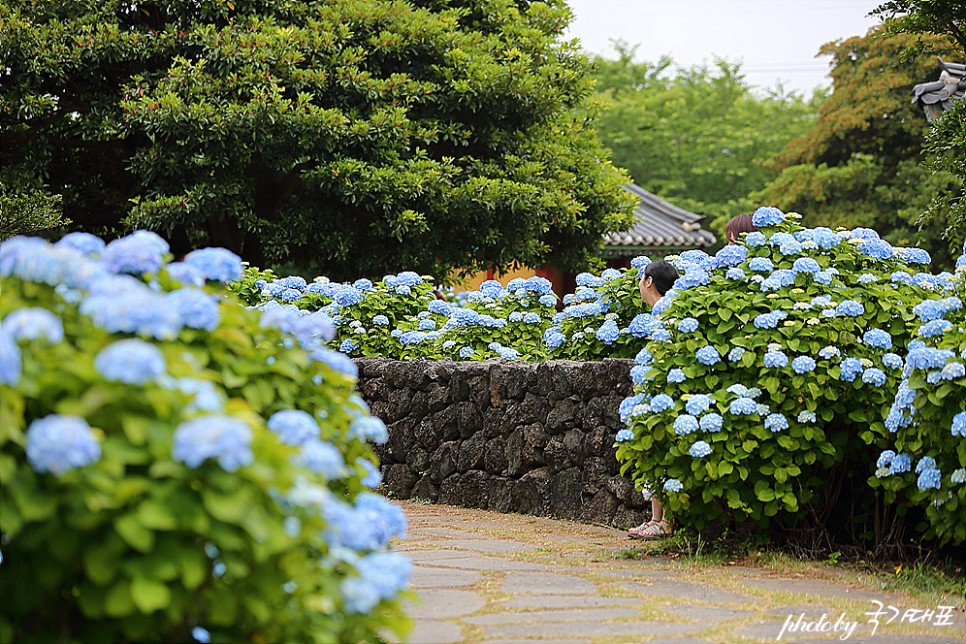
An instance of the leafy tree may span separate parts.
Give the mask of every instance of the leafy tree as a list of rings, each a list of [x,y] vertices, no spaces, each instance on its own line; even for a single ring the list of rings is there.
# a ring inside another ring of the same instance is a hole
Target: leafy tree
[[[64,219],[60,211],[60,197],[48,195],[42,192],[22,193],[16,193],[8,194],[0,185],[0,240],[16,235],[36,232],[68,224],[69,220]]]
[[[85,229],[100,231],[136,226],[165,231],[178,252],[207,242],[231,248],[258,265],[288,263],[335,277],[377,275],[406,268],[443,276],[451,270],[550,261],[564,267],[583,266],[596,251],[602,233],[629,223],[629,199],[619,188],[627,178],[610,164],[581,106],[591,91],[585,55],[559,37],[571,15],[562,0],[346,0],[234,2],[223,0],[133,2],[16,2],[0,5],[0,58],[9,69],[0,103],[0,181],[63,195],[65,210]]]
[[[777,174],[766,165],[791,140],[803,134],[816,117],[818,97],[811,101],[778,89],[760,95],[744,80],[739,64],[717,59],[712,67],[705,65],[678,70],[674,76],[667,76],[672,60],[666,57],[653,64],[634,61],[634,48],[618,41],[617,60],[595,59],[598,89],[611,103],[596,127],[602,140],[613,152],[614,164],[627,169],[637,183],[682,207],[713,216],[712,227],[722,233],[725,221],[739,212],[753,210],[756,204],[747,196],[763,187]]]
[[[830,43],[819,51],[832,56],[833,91],[820,109],[820,116],[805,135],[791,142],[774,164],[782,172],[756,196],[758,200],[806,214],[806,224],[817,225],[875,228],[890,242],[904,246],[918,246],[931,252],[938,266],[951,266],[950,244],[943,240],[944,225],[936,220],[919,221],[931,198],[954,184],[957,178],[947,171],[934,172],[921,166],[925,133],[928,127],[920,109],[910,100],[913,85],[936,76],[935,58],[921,54],[911,58],[906,55],[914,39],[911,35],[891,34],[881,24],[864,35]],[[936,36],[922,37],[932,50],[947,55],[952,51],[948,39]]]
[[[954,179],[939,187],[923,218],[931,226],[942,228],[953,249],[966,240],[966,107],[961,102],[937,121],[927,136],[924,165],[937,174],[950,174]],[[896,17],[888,23],[891,32],[917,34],[916,51],[929,50],[925,34],[946,34],[958,44],[957,61],[966,62],[966,2],[951,0],[891,0],[878,7],[874,13]]]

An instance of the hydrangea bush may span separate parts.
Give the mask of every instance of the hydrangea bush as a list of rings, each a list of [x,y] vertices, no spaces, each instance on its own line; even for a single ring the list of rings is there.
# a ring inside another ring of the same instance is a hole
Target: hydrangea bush
[[[956,274],[943,281],[944,290],[940,299],[925,299],[911,308],[917,318],[918,328],[909,343],[901,380],[885,423],[895,443],[880,454],[871,484],[884,488],[890,501],[901,496],[902,502],[923,507],[928,525],[927,534],[945,542],[966,543],[966,401],[966,255],[966,244],[958,261]]]
[[[172,263],[165,240],[141,231],[108,244],[89,234],[70,234],[53,246],[39,239],[15,238],[0,244],[0,462],[0,551],[0,587],[5,607],[0,620],[0,641],[298,641],[302,642],[373,641],[387,630],[403,636],[408,624],[397,602],[412,567],[407,559],[386,550],[389,539],[405,530],[402,511],[370,490],[381,482],[368,441],[386,441],[386,428],[354,393],[355,367],[347,357],[323,346],[334,330],[324,315],[246,309],[221,284],[242,277],[240,259],[223,249],[202,249]]]
[[[826,529],[836,520],[861,526],[865,509],[862,490],[854,491],[858,509],[846,519],[829,517],[841,491],[859,480],[869,496],[865,478],[875,469],[875,455],[890,435],[884,422],[904,369],[903,350],[916,331],[913,303],[936,299],[943,279],[921,271],[930,260],[922,250],[893,248],[869,229],[835,232],[826,228],[805,229],[775,208],[757,210],[753,220],[762,231],[748,234],[741,244],[723,248],[714,258],[693,250],[675,260],[683,274],[663,303],[662,328],[652,330],[631,374],[636,394],[624,402],[620,411],[630,430],[616,448],[624,470],[660,493],[682,524],[700,529],[710,525],[764,525],[777,519],[786,526],[805,516],[813,528]]]

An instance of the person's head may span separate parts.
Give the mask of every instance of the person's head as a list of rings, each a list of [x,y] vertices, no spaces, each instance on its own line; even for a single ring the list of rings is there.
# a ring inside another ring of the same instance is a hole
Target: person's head
[[[653,306],[673,285],[680,275],[677,269],[669,262],[664,260],[649,263],[645,268],[639,286],[642,300],[649,305]]]
[[[730,219],[725,226],[725,234],[729,244],[736,244],[743,233],[757,232],[758,228],[752,223],[752,214],[745,214],[740,214]]]

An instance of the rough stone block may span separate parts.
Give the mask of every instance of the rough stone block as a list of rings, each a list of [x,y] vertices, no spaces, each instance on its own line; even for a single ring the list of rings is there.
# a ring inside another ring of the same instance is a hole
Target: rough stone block
[[[387,467],[382,467],[383,485],[390,496],[400,499],[409,499],[414,486],[418,481],[420,476],[411,470],[409,466],[400,463],[396,463]]]
[[[507,449],[507,442],[504,437],[498,436],[487,441],[485,446],[484,455],[484,463],[486,471],[495,475],[505,475],[508,463],[506,451]]]

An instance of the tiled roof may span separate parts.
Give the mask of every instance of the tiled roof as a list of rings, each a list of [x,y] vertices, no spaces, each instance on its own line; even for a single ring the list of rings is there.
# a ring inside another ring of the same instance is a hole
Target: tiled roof
[[[640,203],[634,210],[637,219],[631,229],[618,233],[609,233],[604,236],[604,247],[705,247],[715,243],[715,237],[709,232],[702,229],[700,222],[705,217],[684,210],[665,201],[653,194],[634,184],[627,184],[624,189],[640,198]]]
[[[950,107],[953,101],[960,100],[966,95],[966,64],[951,63],[937,59],[942,69],[938,81],[914,85],[913,91],[914,96],[913,101],[922,105],[929,121],[933,120]]]

